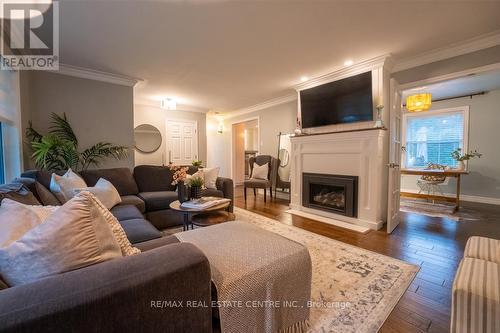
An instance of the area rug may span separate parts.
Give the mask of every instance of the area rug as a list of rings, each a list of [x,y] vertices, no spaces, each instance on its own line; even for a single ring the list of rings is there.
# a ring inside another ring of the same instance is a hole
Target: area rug
[[[235,208],[236,220],[247,222],[276,233],[305,245],[309,250],[312,261],[312,292],[310,321],[311,327],[310,332],[319,332],[346,333],[350,332],[363,333],[377,332],[412,281],[418,271],[418,266],[340,242],[296,227],[283,224],[279,222],[239,208]],[[179,231],[179,227],[164,232],[170,234]]]
[[[435,217],[446,218],[457,222],[464,221],[479,221],[479,214],[473,210],[462,206],[459,211],[455,212],[454,210],[455,206],[453,203],[439,203],[437,202],[433,203],[426,200],[417,199],[401,198],[400,205],[400,210],[406,212],[425,215]]]

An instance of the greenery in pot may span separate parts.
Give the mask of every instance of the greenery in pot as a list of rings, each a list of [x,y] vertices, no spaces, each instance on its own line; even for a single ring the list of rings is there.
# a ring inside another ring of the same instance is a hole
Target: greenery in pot
[[[188,187],[189,185],[191,199],[199,199],[201,196],[201,191],[204,185],[204,180],[202,177],[198,176],[192,176],[187,178],[186,178],[185,182]]]
[[[471,151],[468,153],[462,154],[462,150],[461,148],[457,148],[451,153],[451,157],[459,163],[459,168],[461,169],[465,169],[465,164],[464,162],[474,158],[476,157],[480,159],[483,154],[479,153],[477,150]]]
[[[113,144],[106,142],[99,142],[83,150],[79,150],[79,142],[73,130],[66,117],[65,113],[61,116],[55,113],[51,113],[51,124],[47,134],[42,134],[33,128],[31,120],[25,133],[32,151],[32,158],[38,168],[50,171],[63,170],[71,169],[78,172],[87,169],[91,166],[98,167],[105,158],[114,158],[118,160],[125,158],[127,155],[128,147]]]
[[[203,165],[203,161],[201,160],[193,160],[192,163],[193,166],[196,167],[202,167]]]

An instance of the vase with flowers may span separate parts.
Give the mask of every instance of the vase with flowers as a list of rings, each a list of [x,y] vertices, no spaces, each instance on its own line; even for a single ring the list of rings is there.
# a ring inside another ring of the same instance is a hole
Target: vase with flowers
[[[188,176],[188,172],[189,168],[175,165],[171,163],[167,167],[173,172],[171,184],[177,186],[178,197],[178,201],[182,203],[189,200],[189,190],[186,184],[185,185],[185,180]]]
[[[466,167],[464,162],[474,158],[481,158],[482,154],[477,151],[478,150],[471,151],[468,153],[463,154],[461,148],[457,148],[451,153],[451,157],[458,162],[457,169],[460,170],[465,170]]]

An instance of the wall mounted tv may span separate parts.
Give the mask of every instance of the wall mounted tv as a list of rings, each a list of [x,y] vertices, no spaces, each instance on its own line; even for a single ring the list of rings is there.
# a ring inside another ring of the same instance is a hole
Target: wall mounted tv
[[[301,118],[302,128],[310,128],[343,123],[350,123],[366,121],[373,121],[372,78],[371,71],[361,74],[300,91]]]

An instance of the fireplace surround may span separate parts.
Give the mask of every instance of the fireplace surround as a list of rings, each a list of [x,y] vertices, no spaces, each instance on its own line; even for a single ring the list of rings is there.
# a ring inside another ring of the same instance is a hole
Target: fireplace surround
[[[305,207],[322,210],[350,217],[357,217],[357,192],[358,176],[322,174],[315,173],[302,173],[302,202]]]

